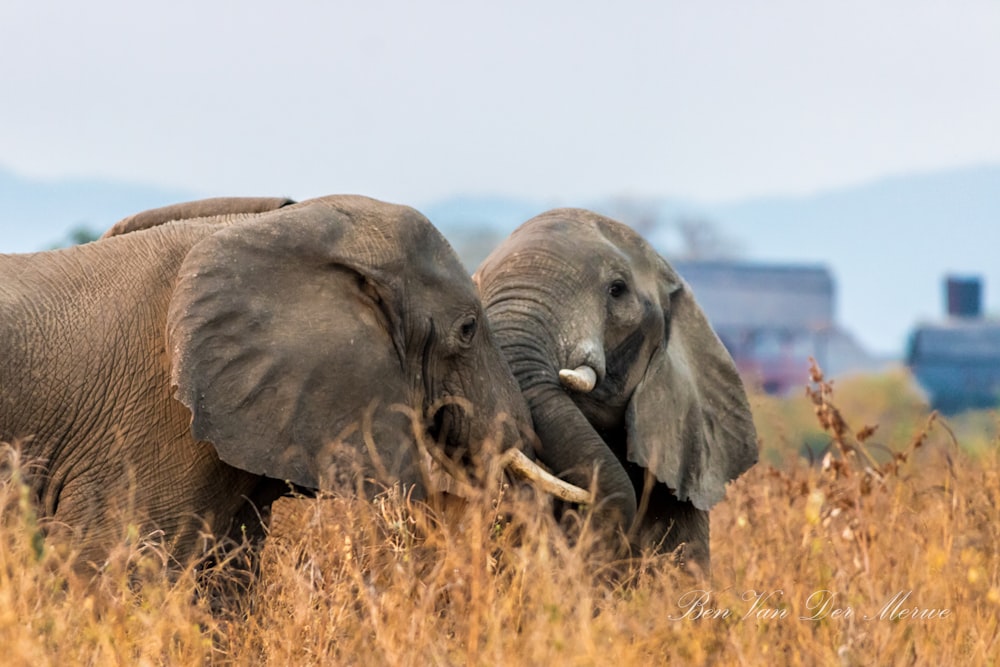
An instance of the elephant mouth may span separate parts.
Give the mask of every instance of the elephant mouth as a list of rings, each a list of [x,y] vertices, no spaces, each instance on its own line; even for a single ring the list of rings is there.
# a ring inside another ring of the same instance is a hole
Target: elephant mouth
[[[426,428],[426,434],[430,442],[434,443],[442,449],[449,458],[459,455],[464,459],[468,454],[468,450],[471,444],[469,440],[471,427],[468,420],[464,418],[464,411],[465,407],[460,399],[451,398],[437,402],[430,411],[431,415]]]
[[[607,429],[623,422],[626,408],[630,395],[626,393],[625,378],[609,374],[589,390],[578,384],[579,369],[568,371],[562,368],[559,372],[560,383],[590,423],[599,429]]]
[[[581,366],[575,369],[559,369],[558,374],[560,384],[576,399],[588,400],[599,403],[613,402],[616,398],[624,394],[628,378],[616,373],[608,372],[600,379],[597,374],[590,366]]]
[[[443,445],[445,449],[449,448],[447,442],[451,430],[448,425],[451,419],[447,416],[445,408],[441,408],[432,414],[426,428],[426,435],[428,440],[438,445]],[[455,437],[451,436],[452,445]]]
[[[629,377],[640,362],[646,340],[647,339],[641,328],[634,331],[615,347],[606,351],[604,357],[604,363],[596,366],[588,361],[574,367],[563,367],[558,370],[559,383],[572,394],[576,396],[590,395],[603,402],[625,393]]]

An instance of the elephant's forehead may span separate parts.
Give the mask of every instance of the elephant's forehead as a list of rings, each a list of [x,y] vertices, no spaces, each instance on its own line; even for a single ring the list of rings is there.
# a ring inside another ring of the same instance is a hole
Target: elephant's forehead
[[[413,279],[419,282],[429,295],[438,298],[445,296],[452,300],[463,299],[470,302],[478,301],[475,287],[472,281],[458,260],[450,253],[435,254],[422,256],[422,261],[412,263],[404,268],[404,272],[412,273]]]
[[[433,252],[447,246],[446,240],[428,219],[418,211],[410,207],[381,201],[358,195],[333,195],[306,201],[288,209],[289,215],[295,215],[295,212],[312,208],[322,217],[322,211],[332,211],[345,216],[351,221],[350,226],[362,235],[377,238],[411,252]]]
[[[613,268],[615,264],[625,268],[634,261],[625,248],[606,236],[598,226],[587,220],[555,219],[542,221],[538,224],[523,228],[516,244],[517,253],[523,256],[554,254],[574,263],[587,263],[596,269]]]

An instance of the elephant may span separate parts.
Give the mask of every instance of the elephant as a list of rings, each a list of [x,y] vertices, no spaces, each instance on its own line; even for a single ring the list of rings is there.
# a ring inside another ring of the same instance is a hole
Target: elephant
[[[758,444],[746,393],[734,362],[711,327],[685,281],[640,235],[624,224],[584,209],[565,208],[544,212],[521,225],[483,261],[473,276],[499,345],[527,400],[539,442],[537,459],[573,485],[593,488],[597,496],[589,514],[592,525],[625,536],[624,549],[636,553],[647,547],[674,555],[689,569],[710,570],[708,510],[724,497],[726,484],[751,467],[758,459]]]
[[[122,536],[124,513],[137,517],[143,530],[163,531],[170,555],[178,559],[202,554],[201,531],[232,536],[289,489],[375,492],[388,484],[401,483],[417,497],[427,493],[419,442],[460,463],[471,463],[490,441],[499,449],[531,452],[531,421],[523,395],[498,350],[473,283],[442,234],[417,210],[353,194],[295,202],[279,198],[218,198],[156,209],[122,220],[95,242],[62,250],[0,256],[0,441],[20,444],[21,456],[42,466],[29,469],[29,481],[47,525],[71,527],[82,558],[97,563]]]

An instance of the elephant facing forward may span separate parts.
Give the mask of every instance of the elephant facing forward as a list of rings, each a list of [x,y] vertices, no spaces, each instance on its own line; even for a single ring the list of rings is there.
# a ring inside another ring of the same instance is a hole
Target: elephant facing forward
[[[541,444],[537,458],[574,485],[588,487],[596,476],[595,523],[627,534],[633,546],[671,550],[684,544],[683,557],[709,570],[709,509],[723,497],[726,484],[757,462],[757,441],[748,402],[734,363],[708,323],[686,283],[638,234],[623,224],[582,209],[561,209],[547,212],[523,224],[482,263],[474,277],[497,340],[526,397]]]
[[[80,532],[85,557],[98,558],[121,536],[120,512],[133,512],[149,530],[164,530],[177,557],[195,553],[203,524],[222,535],[293,484],[316,489],[369,478],[423,488],[414,441],[422,430],[451,457],[473,457],[486,439],[502,440],[502,447],[521,447],[531,422],[522,395],[496,347],[474,286],[447,242],[424,217],[412,209],[356,196],[332,196],[298,203],[277,199],[216,199],[153,210],[122,221],[97,242],[69,249],[23,255],[0,255],[0,441],[21,441],[25,457],[43,464],[30,478],[46,515]]]

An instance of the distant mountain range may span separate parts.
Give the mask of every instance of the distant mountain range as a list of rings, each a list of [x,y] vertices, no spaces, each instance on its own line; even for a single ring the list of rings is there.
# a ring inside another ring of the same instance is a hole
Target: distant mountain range
[[[592,208],[634,225],[668,257],[725,255],[763,262],[823,264],[831,269],[837,284],[839,321],[873,351],[901,356],[908,331],[918,320],[935,319],[942,313],[942,279],[948,273],[981,275],[985,280],[986,312],[1000,313],[1000,164],[894,177],[806,196],[756,198],[738,202],[710,203],[655,197],[609,196],[597,192],[591,201],[541,201],[514,197],[466,195],[443,201],[413,203],[444,231],[472,271],[492,247],[523,221],[551,207],[570,205]],[[42,249],[64,241],[72,229],[83,224],[99,232],[121,217],[152,207],[221,193],[201,193],[98,180],[41,181],[22,177],[0,167],[0,252],[23,252]]]

